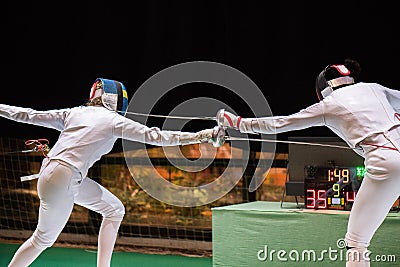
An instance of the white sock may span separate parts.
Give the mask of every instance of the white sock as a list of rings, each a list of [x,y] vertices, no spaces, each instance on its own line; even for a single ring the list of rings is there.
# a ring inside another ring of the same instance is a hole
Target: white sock
[[[9,267],[25,267],[30,265],[41,253],[45,249],[39,249],[32,244],[31,239],[30,237],[29,239],[24,242],[18,249],[14,255],[11,261],[8,266]]]
[[[347,257],[346,267],[370,267],[370,263],[369,254],[367,248],[352,248],[347,251],[346,257]]]
[[[97,267],[110,267],[111,259],[116,239],[119,227],[121,223],[120,221],[112,221],[107,219],[103,219],[99,233],[98,244]]]

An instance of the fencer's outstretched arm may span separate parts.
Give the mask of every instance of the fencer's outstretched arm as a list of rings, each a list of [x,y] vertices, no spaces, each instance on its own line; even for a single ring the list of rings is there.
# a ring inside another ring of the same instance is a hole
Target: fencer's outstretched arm
[[[212,143],[216,147],[217,147],[223,144],[215,143],[215,139],[221,134],[222,128],[218,127],[215,127],[211,129],[207,129],[196,132],[188,132],[164,130],[161,130],[157,127],[150,127],[122,116],[118,116],[116,119],[115,128],[115,136],[121,138],[132,141],[135,141],[148,144],[160,146],[169,146],[184,145],[200,143]]]
[[[104,123],[110,123],[114,124],[114,136],[120,138],[160,146],[168,146],[183,145],[201,143],[211,143],[218,148],[223,142],[216,142],[217,135],[218,137],[223,129],[216,128],[203,130],[196,132],[186,132],[161,130],[156,127],[148,127],[142,124],[129,119],[114,112],[101,107],[96,107],[101,111],[96,119],[101,119],[105,121]],[[73,110],[78,110],[86,107],[78,107],[71,109],[65,109],[42,111],[38,111],[33,109],[0,104],[0,116],[15,121],[50,128],[63,131],[65,127],[64,123],[68,118],[68,114]],[[80,122],[82,128],[86,122]]]
[[[276,116],[256,118],[243,118],[221,109],[217,114],[217,122],[221,127],[237,129],[242,133],[250,133],[255,134],[259,133],[266,134],[273,134],[303,129],[315,126],[321,126],[325,125],[324,120],[323,112],[321,111],[322,107],[319,102],[313,105],[299,111],[299,112],[286,116]]]
[[[0,104],[0,116],[14,121],[19,122],[41,126],[54,129],[61,131],[64,127],[64,120],[68,109],[53,110],[47,111],[39,111],[29,108],[20,107],[3,104]]]

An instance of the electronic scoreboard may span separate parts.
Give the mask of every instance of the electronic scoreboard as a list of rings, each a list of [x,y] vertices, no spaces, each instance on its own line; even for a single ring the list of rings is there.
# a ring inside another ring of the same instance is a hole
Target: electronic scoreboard
[[[365,173],[365,167],[361,166],[350,167],[336,166],[314,166],[308,165],[304,167],[305,177],[305,207],[308,209],[327,209],[350,210],[351,208]]]

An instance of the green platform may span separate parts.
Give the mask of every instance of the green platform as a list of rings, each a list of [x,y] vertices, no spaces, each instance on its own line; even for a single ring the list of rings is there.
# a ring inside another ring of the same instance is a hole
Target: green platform
[[[190,257],[175,255],[169,255],[147,254],[127,252],[121,252],[115,251],[112,258],[111,267],[127,267],[131,266],[140,267],[209,267],[213,266],[211,258]],[[75,248],[51,247],[44,251],[29,267],[96,267],[96,251]],[[0,243],[0,267],[7,266],[13,255],[20,245],[16,244],[12,244]]]
[[[296,208],[296,204],[286,203],[282,209],[279,202],[267,202],[259,201],[254,202],[215,208],[212,209],[213,266],[239,267],[278,266],[345,266],[346,250],[337,245],[338,241],[344,237],[346,231],[349,212],[343,211],[316,211]],[[400,266],[400,214],[394,212],[388,214],[386,219],[375,235],[371,243],[371,266]],[[385,262],[376,262],[383,258]]]

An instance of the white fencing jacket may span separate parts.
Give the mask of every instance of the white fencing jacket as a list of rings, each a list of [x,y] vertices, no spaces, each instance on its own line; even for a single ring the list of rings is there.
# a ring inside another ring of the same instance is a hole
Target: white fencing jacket
[[[155,127],[151,128],[120,115],[101,106],[81,106],[72,108],[44,111],[37,111],[32,109],[0,104],[0,116],[16,121],[45,127],[55,129],[61,132],[58,140],[47,155],[51,159],[57,159],[65,161],[78,169],[83,177],[86,176],[88,169],[98,160],[104,155],[111,151],[115,142],[118,138],[122,138],[133,141],[162,146],[173,146],[182,144],[182,139],[191,140],[196,138],[196,134],[192,133],[176,131],[162,131]]]
[[[357,147],[362,141],[368,137],[378,133],[386,133],[395,126],[400,125],[399,115],[396,113],[400,111],[400,91],[390,89],[376,83],[357,83],[352,85],[346,86],[335,90],[328,96],[319,102],[288,116],[276,116],[253,119],[249,118],[243,119],[240,128],[240,132],[254,132],[268,134],[273,134],[296,130],[299,130],[315,126],[326,126],[330,129],[348,144],[352,148]]]

